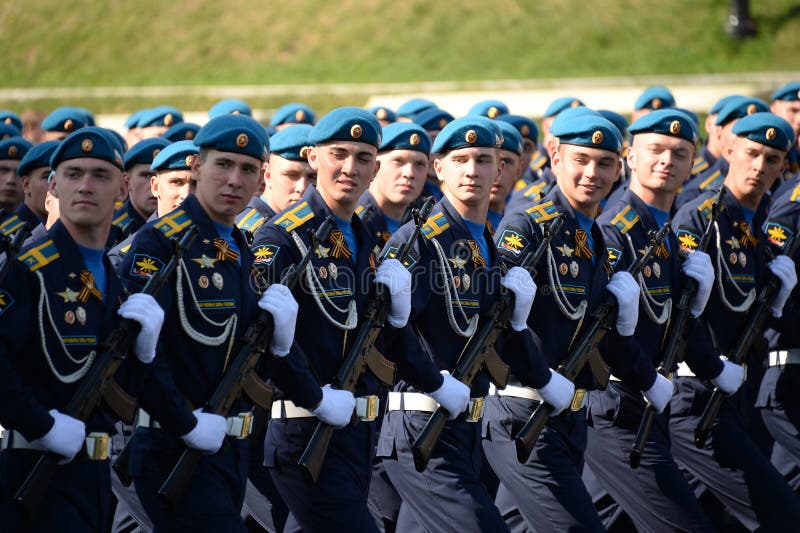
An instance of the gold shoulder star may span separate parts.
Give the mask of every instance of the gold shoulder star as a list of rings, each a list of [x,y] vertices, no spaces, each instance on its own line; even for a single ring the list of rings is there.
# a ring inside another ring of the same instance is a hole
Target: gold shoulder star
[[[77,291],[74,291],[69,288],[66,288],[65,291],[55,293],[64,299],[64,303],[69,303],[76,302],[78,293]]]
[[[560,246],[556,247],[557,251],[558,249],[564,257],[572,257],[574,252],[574,249],[569,247],[566,243],[562,246]]]
[[[202,256],[198,258],[192,258],[192,260],[200,264],[201,268],[213,268],[217,260],[214,258],[209,257],[202,253]]]

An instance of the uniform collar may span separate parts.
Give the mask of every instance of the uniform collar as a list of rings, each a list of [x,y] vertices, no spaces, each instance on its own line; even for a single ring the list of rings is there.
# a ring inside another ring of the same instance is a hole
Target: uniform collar
[[[208,236],[218,237],[218,232],[213,222],[201,205],[194,194],[189,194],[178,208],[185,210],[194,225],[196,225],[202,238],[208,238]],[[241,230],[234,224],[232,235],[241,252],[250,248]]]

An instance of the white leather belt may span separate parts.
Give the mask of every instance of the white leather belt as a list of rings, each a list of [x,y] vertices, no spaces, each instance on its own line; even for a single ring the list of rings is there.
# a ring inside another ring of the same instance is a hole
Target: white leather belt
[[[498,389],[492,382],[489,389],[489,394],[495,394],[498,396],[504,396],[520,398],[536,401],[541,403],[545,401],[541,396],[536,389],[527,387],[508,385],[503,389]],[[583,408],[586,404],[586,389],[576,389],[571,403],[569,409],[572,411],[577,411]]]
[[[92,432],[87,435],[84,444],[84,459],[99,461],[108,459],[110,450],[110,439],[108,433],[98,432]],[[4,430],[0,442],[0,450],[13,449],[21,449],[43,451],[49,451],[43,446],[27,441],[20,432],[10,430]]]
[[[426,394],[421,393],[401,392],[389,392],[388,405],[388,411],[416,411],[433,413],[440,405],[431,397]],[[462,415],[464,420],[468,422],[476,422],[480,420],[482,416],[485,403],[485,398],[471,398],[467,410]]]
[[[778,366],[782,366],[790,364],[800,364],[800,349],[792,349],[788,350],[773,351],[769,352],[769,367]]]
[[[688,364],[684,362],[678,363],[677,376],[682,377],[696,377],[695,373],[689,368]]]
[[[316,416],[311,411],[296,405],[291,400],[277,400],[273,402],[271,409],[271,417],[277,419],[308,418],[312,418]],[[372,421],[376,419],[379,407],[379,398],[375,395],[371,395],[356,398],[356,414],[361,421]]]
[[[238,439],[243,439],[248,437],[252,431],[253,417],[252,412],[243,412],[235,416],[225,418],[227,427],[226,432],[227,435]],[[139,409],[136,421],[136,427],[142,427],[147,428],[160,429],[161,425],[155,420],[143,409]]]

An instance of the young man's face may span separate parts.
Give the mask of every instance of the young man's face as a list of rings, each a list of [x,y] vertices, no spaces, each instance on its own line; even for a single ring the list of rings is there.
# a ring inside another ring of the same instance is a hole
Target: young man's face
[[[568,200],[571,206],[583,214],[594,217],[602,199],[606,197],[619,175],[621,168],[621,161],[619,155],[603,149],[567,144],[560,144],[552,159],[553,171],[557,177],[558,186]]]
[[[729,151],[730,170],[725,180],[725,184],[739,201],[748,201],[757,204],[782,172],[785,162],[786,152],[767,146],[743,137],[736,136],[732,147]]]
[[[10,211],[14,210],[22,203],[24,196],[22,184],[17,174],[16,170],[19,164],[20,160],[0,160],[0,208]]]
[[[421,152],[413,150],[394,150],[380,154],[378,158],[380,168],[373,185],[373,190],[377,190],[378,195],[385,201],[398,206],[407,207],[419,196],[425,183],[429,162],[428,156]]]
[[[192,169],[192,176],[196,184],[195,194],[198,201],[212,220],[225,225],[233,225],[235,218],[246,206],[253,194],[258,189],[263,162],[255,157],[237,153],[209,150],[194,158]]]
[[[121,169],[106,161],[92,158],[80,158],[65,161],[59,164],[50,183],[50,192],[58,199],[60,219],[71,226],[90,228],[110,223],[115,207],[115,202],[125,196],[126,191]]]
[[[47,212],[45,206],[46,196],[49,189],[49,177],[52,169],[49,166],[32,169],[28,174],[22,178],[22,183],[27,205],[43,220],[47,218]]]
[[[500,176],[502,169],[502,164],[499,159],[498,149],[489,147],[471,147],[451,151],[444,156],[434,160],[434,165],[437,175],[442,183],[442,190],[454,204],[460,204],[467,207],[475,207],[488,206],[491,191],[493,184]]]
[[[190,181],[193,173],[189,170],[171,170],[157,172],[151,179],[151,190],[152,194],[157,200],[157,211],[159,216],[162,216],[176,208],[188,195],[190,191]]]
[[[498,177],[494,182],[491,189],[491,205],[504,205],[507,197],[510,193],[516,181],[521,177],[522,171],[522,161],[521,156],[517,153],[505,150],[499,150],[500,160],[502,167],[502,171]]]
[[[693,166],[695,147],[691,142],[685,139],[656,133],[641,133],[634,136],[627,158],[632,174],[642,187],[654,192],[675,193],[688,177]]]
[[[156,209],[158,205],[158,201],[153,194],[151,188],[151,180],[155,175],[148,164],[136,164],[129,169],[124,175],[127,181],[130,201],[136,210],[146,218],[150,216]]]
[[[348,141],[332,141],[309,149],[308,156],[310,165],[317,173],[317,189],[329,207],[349,212],[354,212],[361,194],[368,188],[371,182],[378,172],[380,164],[377,159],[377,148],[372,145],[360,142]]]
[[[270,155],[269,162],[265,172],[265,190],[271,206],[277,211],[281,211],[290,205],[301,200],[303,194],[308,187],[316,182],[316,174],[312,169],[309,163],[305,161],[295,161],[275,155]]]
[[[771,103],[771,110],[773,113],[787,121],[793,127],[796,139],[800,134],[800,101],[789,101],[777,100]]]

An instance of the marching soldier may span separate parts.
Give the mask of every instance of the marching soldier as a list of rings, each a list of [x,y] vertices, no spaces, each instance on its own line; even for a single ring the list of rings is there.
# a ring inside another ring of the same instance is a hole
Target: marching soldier
[[[36,217],[31,215],[29,208],[24,207],[25,193],[18,172],[18,168],[23,158],[33,146],[27,141],[21,137],[12,137],[0,142],[0,224],[0,232],[4,235],[10,235],[20,223],[20,217],[15,213],[18,209],[22,209],[21,213],[26,222],[33,222]]]
[[[518,179],[514,185],[514,190],[518,190],[523,188],[535,180],[536,177],[530,167],[533,161],[535,152],[537,154],[539,132],[538,127],[532,119],[520,115],[509,114],[498,117],[498,122],[506,122],[514,126],[521,137],[523,142],[522,150],[521,165],[522,176]]]
[[[279,131],[292,125],[299,124],[313,125],[316,120],[316,116],[313,110],[305,104],[299,103],[290,103],[282,106],[275,112],[270,121],[269,127]]]
[[[787,121],[792,126],[796,140],[800,134],[800,81],[793,81],[780,88],[773,93],[771,99],[770,109],[773,113]],[[787,155],[788,166],[785,173],[786,179],[789,179],[800,171],[800,156],[798,149],[797,140]]]
[[[510,123],[498,120],[497,126],[500,130],[502,138],[502,143],[498,152],[502,170],[500,174],[491,187],[488,217],[491,233],[498,226],[506,209],[506,204],[514,185],[520,178],[524,169],[522,162],[523,149],[522,138],[515,127]]]

